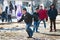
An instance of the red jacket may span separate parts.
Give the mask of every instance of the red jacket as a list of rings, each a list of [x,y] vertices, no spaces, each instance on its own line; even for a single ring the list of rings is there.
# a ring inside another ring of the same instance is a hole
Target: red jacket
[[[39,10],[38,15],[39,13],[39,19],[41,20],[48,19],[47,12],[47,10],[43,9],[45,10]]]

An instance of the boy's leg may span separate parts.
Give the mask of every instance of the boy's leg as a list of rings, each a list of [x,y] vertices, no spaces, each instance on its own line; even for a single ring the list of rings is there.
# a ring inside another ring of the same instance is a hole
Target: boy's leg
[[[36,32],[40,32],[38,30],[38,27],[36,27]]]
[[[12,18],[10,14],[10,20],[12,23]]]
[[[7,22],[7,14],[5,18],[6,20],[5,21]]]
[[[41,21],[38,21],[38,28],[39,26],[39,25]]]
[[[2,22],[4,22],[4,18],[2,18]]]
[[[8,22],[10,22],[11,21],[12,23],[11,15],[8,15]]]
[[[37,21],[36,24],[36,32],[38,32],[39,23]]]
[[[52,32],[52,20],[50,18],[50,32]]]
[[[56,31],[56,24],[55,20],[53,20],[54,28],[55,33]]]
[[[30,32],[29,30],[30,36],[31,38],[33,36],[33,32],[31,28],[29,28]]]
[[[30,37],[29,29],[28,31],[26,28],[26,31],[29,37]]]
[[[33,32],[35,32],[36,26],[36,22],[34,22]]]
[[[44,19],[43,21],[45,29],[46,27],[46,23]]]
[[[10,22],[10,16],[8,14],[8,22]]]
[[[27,26],[26,31],[29,36],[29,38],[32,38],[33,34],[33,32],[31,28],[30,29],[31,24],[26,24]]]

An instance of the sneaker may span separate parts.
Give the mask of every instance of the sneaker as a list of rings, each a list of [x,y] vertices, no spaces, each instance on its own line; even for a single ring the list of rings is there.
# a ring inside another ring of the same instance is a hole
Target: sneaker
[[[29,38],[33,38],[31,37],[26,37]]]
[[[36,31],[36,33],[41,33],[38,31]]]
[[[53,31],[56,32],[56,30]]]
[[[52,32],[52,30],[49,31]]]

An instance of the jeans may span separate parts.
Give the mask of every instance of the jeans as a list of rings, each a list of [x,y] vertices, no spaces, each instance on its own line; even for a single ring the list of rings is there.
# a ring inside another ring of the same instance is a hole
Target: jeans
[[[46,28],[46,24],[45,20],[41,20],[39,21],[39,25],[41,21],[43,21],[44,25],[44,28]]]
[[[39,22],[37,21],[38,22],[34,22],[34,26],[33,31],[34,33],[35,31],[38,32]]]
[[[26,24],[26,31],[30,38],[31,37],[33,36],[33,32],[31,28],[30,29],[31,23],[27,23],[29,24]]]

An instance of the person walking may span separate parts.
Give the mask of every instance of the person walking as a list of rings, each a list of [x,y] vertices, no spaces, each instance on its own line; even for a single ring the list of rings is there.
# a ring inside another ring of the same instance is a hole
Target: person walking
[[[38,33],[39,32],[38,29],[39,25],[39,21],[38,14],[39,8],[36,8],[35,12],[33,14],[34,21],[34,25],[33,32],[37,31],[36,32]]]
[[[51,5],[49,11],[48,9],[48,14],[50,21],[50,32],[52,32],[52,26],[54,26],[54,30],[56,33],[56,18],[58,14],[58,12],[55,6],[53,5]]]
[[[46,28],[46,24],[45,20],[48,20],[47,10],[44,9],[42,5],[40,5],[40,9],[38,13],[39,15],[39,19],[40,23],[42,20],[44,24],[45,29]]]
[[[27,38],[32,38],[33,34],[33,32],[31,28],[30,27],[32,24],[32,15],[28,13],[26,8],[23,8],[22,13],[23,13],[22,18],[17,22],[20,22],[24,20],[26,24],[26,31],[29,37]]]

